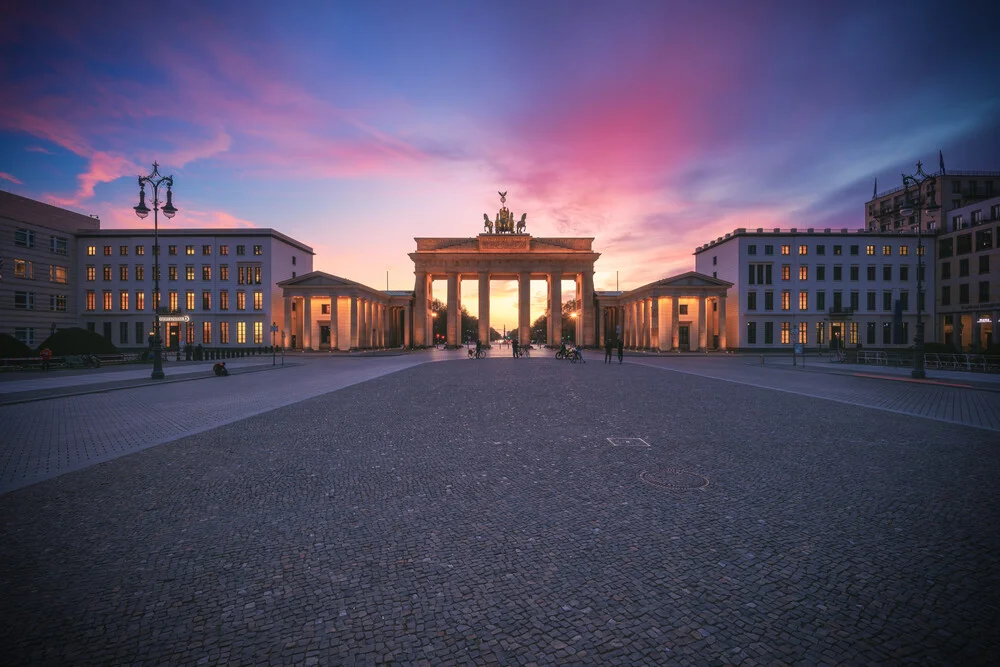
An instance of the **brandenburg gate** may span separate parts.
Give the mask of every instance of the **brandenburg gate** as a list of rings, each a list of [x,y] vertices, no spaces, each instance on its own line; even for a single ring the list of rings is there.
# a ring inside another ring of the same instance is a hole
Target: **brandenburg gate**
[[[526,213],[515,223],[513,215],[505,206],[506,192],[501,192],[501,208],[493,220],[484,214],[484,232],[474,238],[416,238],[417,250],[408,256],[414,261],[415,281],[413,313],[413,329],[414,345],[433,345],[431,316],[432,280],[443,279],[447,284],[447,346],[461,345],[461,284],[463,280],[478,280],[478,338],[486,344],[490,339],[490,280],[516,280],[518,284],[518,341],[530,341],[530,280],[546,280],[548,287],[547,309],[548,315],[547,343],[554,346],[561,341],[562,321],[561,281],[565,279],[575,280],[580,307],[577,323],[577,339],[585,346],[595,346],[594,264],[601,254],[593,252],[593,238],[535,238],[525,232]]]

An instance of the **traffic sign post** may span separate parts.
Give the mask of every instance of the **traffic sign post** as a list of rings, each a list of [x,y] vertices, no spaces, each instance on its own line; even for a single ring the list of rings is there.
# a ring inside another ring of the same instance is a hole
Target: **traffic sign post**
[[[276,365],[276,356],[275,337],[278,330],[277,323],[273,322],[270,328],[272,335],[272,366]]]

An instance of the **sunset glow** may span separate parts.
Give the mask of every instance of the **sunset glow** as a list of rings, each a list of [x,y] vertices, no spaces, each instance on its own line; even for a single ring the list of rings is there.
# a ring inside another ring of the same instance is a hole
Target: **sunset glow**
[[[997,56],[990,49],[1000,11],[991,3],[969,3],[950,11],[938,3],[557,2],[471,3],[178,3],[144,14],[133,3],[67,4],[56,11],[44,3],[19,3],[6,9],[0,32],[0,188],[101,218],[103,228],[152,226],[135,218],[136,180],[156,160],[174,179],[175,227],[271,227],[316,248],[315,268],[381,289],[413,289],[413,237],[474,237],[499,206],[497,190],[508,191],[508,206],[535,236],[595,236],[597,290],[624,289],[693,269],[693,248],[739,227],[859,227],[876,177],[882,189],[893,188],[918,159],[936,168],[939,149],[952,169],[1000,169],[1000,86],[996,86]],[[492,286],[492,326],[516,327],[516,285],[498,282]],[[463,286],[462,304],[476,313],[476,285]],[[534,283],[532,317],[539,316],[544,284]]]

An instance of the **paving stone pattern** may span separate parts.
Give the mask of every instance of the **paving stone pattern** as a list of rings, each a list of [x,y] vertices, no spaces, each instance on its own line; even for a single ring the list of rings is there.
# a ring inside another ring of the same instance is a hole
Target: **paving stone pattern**
[[[1000,504],[995,488],[1000,462],[994,432],[637,365],[496,359],[422,365],[125,456],[0,496],[1,643],[5,664],[583,665],[988,664],[999,660]],[[710,481],[701,489],[669,490],[642,482],[641,472],[666,470],[694,472]],[[641,437],[650,447],[614,447],[607,438]]]

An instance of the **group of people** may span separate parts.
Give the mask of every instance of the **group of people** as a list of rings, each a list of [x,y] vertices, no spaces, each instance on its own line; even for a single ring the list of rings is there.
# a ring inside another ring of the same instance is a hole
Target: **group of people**
[[[620,365],[622,363],[624,351],[624,342],[622,338],[618,338],[617,341],[609,337],[605,340],[605,363],[612,363],[612,357],[615,347],[617,347],[617,356]]]

